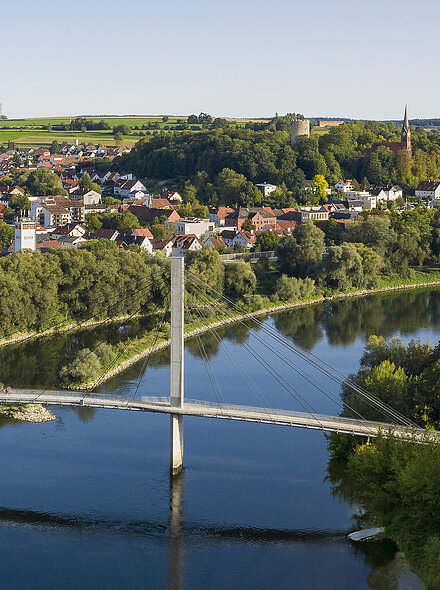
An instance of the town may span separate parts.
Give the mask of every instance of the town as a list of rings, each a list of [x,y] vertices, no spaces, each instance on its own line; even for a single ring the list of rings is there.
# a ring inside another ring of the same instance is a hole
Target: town
[[[312,221],[324,229],[330,221],[339,225],[338,231],[343,232],[362,213],[376,210],[404,211],[421,205],[430,209],[440,202],[440,181],[421,179],[413,195],[404,194],[404,190],[396,184],[360,186],[357,180],[339,178],[331,187],[322,174],[315,174],[314,179],[302,181],[301,190],[315,206],[278,207],[263,204],[278,191],[277,185],[267,182],[256,183],[255,188],[261,193],[260,204],[246,207],[230,204],[222,206],[200,206],[199,216],[188,215],[188,207],[180,193],[167,185],[166,179],[155,184],[161,189],[152,194],[145,178],[138,178],[132,173],[122,173],[111,170],[113,163],[124,154],[130,153],[131,147],[83,146],[76,139],[72,145],[54,145],[49,148],[10,149],[0,154],[0,243],[3,255],[25,249],[45,251],[53,247],[73,248],[80,247],[91,240],[110,240],[123,250],[136,245],[151,254],[165,257],[178,256],[207,247],[218,250],[224,257],[234,253],[273,251],[281,239],[291,235],[298,225]],[[411,154],[411,133],[406,109],[399,142],[377,142],[363,151],[368,155],[383,146],[394,152],[404,151]],[[301,116],[291,120],[291,143],[293,147],[298,138],[310,137],[310,122]],[[32,194],[32,188],[20,185],[7,185],[1,180],[10,178],[35,177],[38,195]],[[344,126],[342,121],[318,121],[318,128]]]

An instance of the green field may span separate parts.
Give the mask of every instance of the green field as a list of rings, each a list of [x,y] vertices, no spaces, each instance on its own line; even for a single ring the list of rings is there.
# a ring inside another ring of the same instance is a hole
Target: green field
[[[101,144],[112,146],[116,144],[111,130],[100,130],[83,132],[79,131],[48,131],[44,126],[51,125],[69,124],[74,117],[50,117],[46,118],[14,119],[0,120],[0,146],[5,146],[11,141],[18,147],[48,147],[55,139],[59,143],[65,142],[72,144],[74,139],[85,145],[92,143],[96,145]],[[170,116],[167,122],[162,122],[162,116],[137,117],[133,116],[109,117],[101,116],[85,116],[88,120],[97,121],[105,120],[111,128],[124,124],[129,125],[133,130],[130,135],[125,135],[122,142],[123,145],[132,145],[144,137],[145,132],[168,132],[173,130],[176,125],[186,122],[186,116]],[[133,127],[141,127],[150,123],[159,123],[159,129],[143,130],[137,130]],[[244,126],[250,119],[227,119],[240,126]],[[190,125],[190,129],[201,128],[200,124]]]

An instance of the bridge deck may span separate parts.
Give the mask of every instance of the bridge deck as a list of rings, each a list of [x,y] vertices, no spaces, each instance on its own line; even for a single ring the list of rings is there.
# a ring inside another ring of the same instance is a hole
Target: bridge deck
[[[428,437],[432,437],[438,440],[440,436],[440,431],[426,431],[422,429],[413,429],[380,422],[367,421],[317,414],[305,413],[268,408],[220,404],[200,400],[186,399],[183,408],[170,407],[169,397],[144,397],[134,400],[118,396],[79,392],[63,391],[42,391],[30,389],[11,389],[8,394],[0,390],[0,402],[13,403],[40,403],[46,405],[93,407],[101,408],[171,414],[177,414],[244,421],[257,422],[320,430],[330,432],[336,432],[375,437],[379,431],[386,435],[392,430],[392,436],[402,438],[409,436],[414,436],[421,441]]]

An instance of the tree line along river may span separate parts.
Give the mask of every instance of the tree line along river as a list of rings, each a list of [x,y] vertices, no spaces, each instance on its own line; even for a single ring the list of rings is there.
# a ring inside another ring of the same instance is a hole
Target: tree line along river
[[[21,424],[2,419],[0,434],[0,554],[7,567],[3,569],[3,587],[8,589],[145,588],[237,589],[296,588],[318,589],[369,588],[392,590],[395,579],[403,576],[412,588],[419,588],[416,578],[406,568],[394,545],[386,540],[354,545],[346,540],[346,533],[357,527],[352,517],[359,509],[341,487],[334,484],[337,465],[328,465],[327,441],[320,432],[255,424],[185,417],[185,472],[173,486],[168,477],[169,417],[161,415],[102,410],[56,408],[57,421],[43,424]],[[269,316],[264,320],[279,332],[345,374],[356,371],[369,334],[437,342],[440,336],[440,288],[382,294],[315,305]],[[40,339],[0,348],[1,380],[9,384],[23,374],[16,387],[52,387],[60,366],[79,349],[103,339],[116,343],[143,330],[142,318],[122,327],[103,326],[86,333],[65,334],[47,342]],[[301,410],[248,353],[245,344],[262,353],[265,347],[256,338],[252,323],[225,327],[218,335],[207,333],[200,337],[226,403],[258,405],[256,399],[240,379],[228,357],[232,354],[254,379],[272,407]],[[131,395],[139,384],[138,395],[167,395],[169,386],[168,350],[152,356],[142,381],[138,380],[143,361],[101,385],[101,392]],[[215,401],[198,342],[194,337],[185,343],[186,396]],[[284,374],[319,412],[336,413],[337,408],[297,374]],[[279,359],[271,358],[273,368],[284,370]]]

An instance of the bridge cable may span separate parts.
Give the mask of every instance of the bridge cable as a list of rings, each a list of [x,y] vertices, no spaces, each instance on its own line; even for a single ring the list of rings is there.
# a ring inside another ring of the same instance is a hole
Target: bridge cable
[[[345,384],[358,396],[367,401],[369,405],[378,409],[399,423],[405,426],[419,428],[416,424],[374,396],[361,388],[327,365],[322,361],[310,353],[303,350],[289,342],[285,337],[281,336],[278,332],[267,326],[253,316],[248,318],[266,333],[276,340],[280,342],[307,362],[320,370],[339,384]],[[198,277],[187,271],[186,271],[190,277],[207,288],[236,309],[243,315],[243,310],[238,307],[234,302],[205,283]]]
[[[296,402],[300,404],[302,408],[316,420],[323,430],[323,425],[317,416],[321,417],[320,413],[316,411],[310,403],[290,384],[272,367],[270,365],[252,346],[245,342],[243,345],[258,362],[266,368],[266,369],[284,389],[288,392],[290,396],[294,398]],[[238,337],[238,332],[231,326],[230,327]],[[270,406],[269,402],[263,397],[266,403]]]
[[[218,405],[220,408],[220,403],[225,404],[225,400],[221,389],[215,374],[199,333],[197,331],[196,335],[196,339],[198,346],[199,351],[203,360],[206,372],[212,389]],[[190,309],[188,306],[185,306],[193,324],[195,325],[195,321]],[[222,402],[219,402],[221,398]]]
[[[299,393],[295,388],[286,382],[280,374],[267,363],[267,361],[247,343],[243,343],[243,345],[257,361],[259,361],[267,370],[282,386],[301,406],[307,413],[312,415],[323,430],[323,426],[318,417],[320,415]],[[257,387],[255,386],[261,397],[267,405],[273,410],[268,401]],[[232,329],[236,334],[238,336],[237,332],[232,327]],[[215,327],[214,332],[216,333]],[[236,359],[238,363],[240,362]]]
[[[340,409],[344,409],[344,406],[354,413],[362,420],[367,420],[360,413],[345,402],[341,402],[340,398],[331,391],[323,387],[320,383],[315,380],[313,376],[308,373],[303,369],[301,369],[290,359],[284,355],[275,348],[269,344],[253,331],[251,331],[251,335],[259,342],[262,344],[281,360],[291,368],[300,376],[316,388]],[[241,323],[243,326],[248,327],[243,319],[237,319],[237,323]],[[227,309],[226,312],[232,320],[235,318]]]
[[[376,409],[378,408],[385,414],[397,421],[397,423],[403,424],[408,427],[418,427],[418,426],[380,400],[348,381],[344,377],[340,380],[329,374],[326,369],[332,369],[320,361],[319,363],[310,361],[306,356],[306,352],[299,348],[293,347],[290,342],[274,330],[255,318],[249,316],[249,320],[254,322],[258,327],[298,355],[304,360],[316,368],[318,368],[340,384],[350,384],[350,389],[359,397],[367,401],[368,404]],[[215,291],[219,295],[243,314],[243,310],[239,308],[236,304],[216,291]],[[209,285],[204,284],[201,280],[196,277],[203,284],[210,289],[213,290]]]

